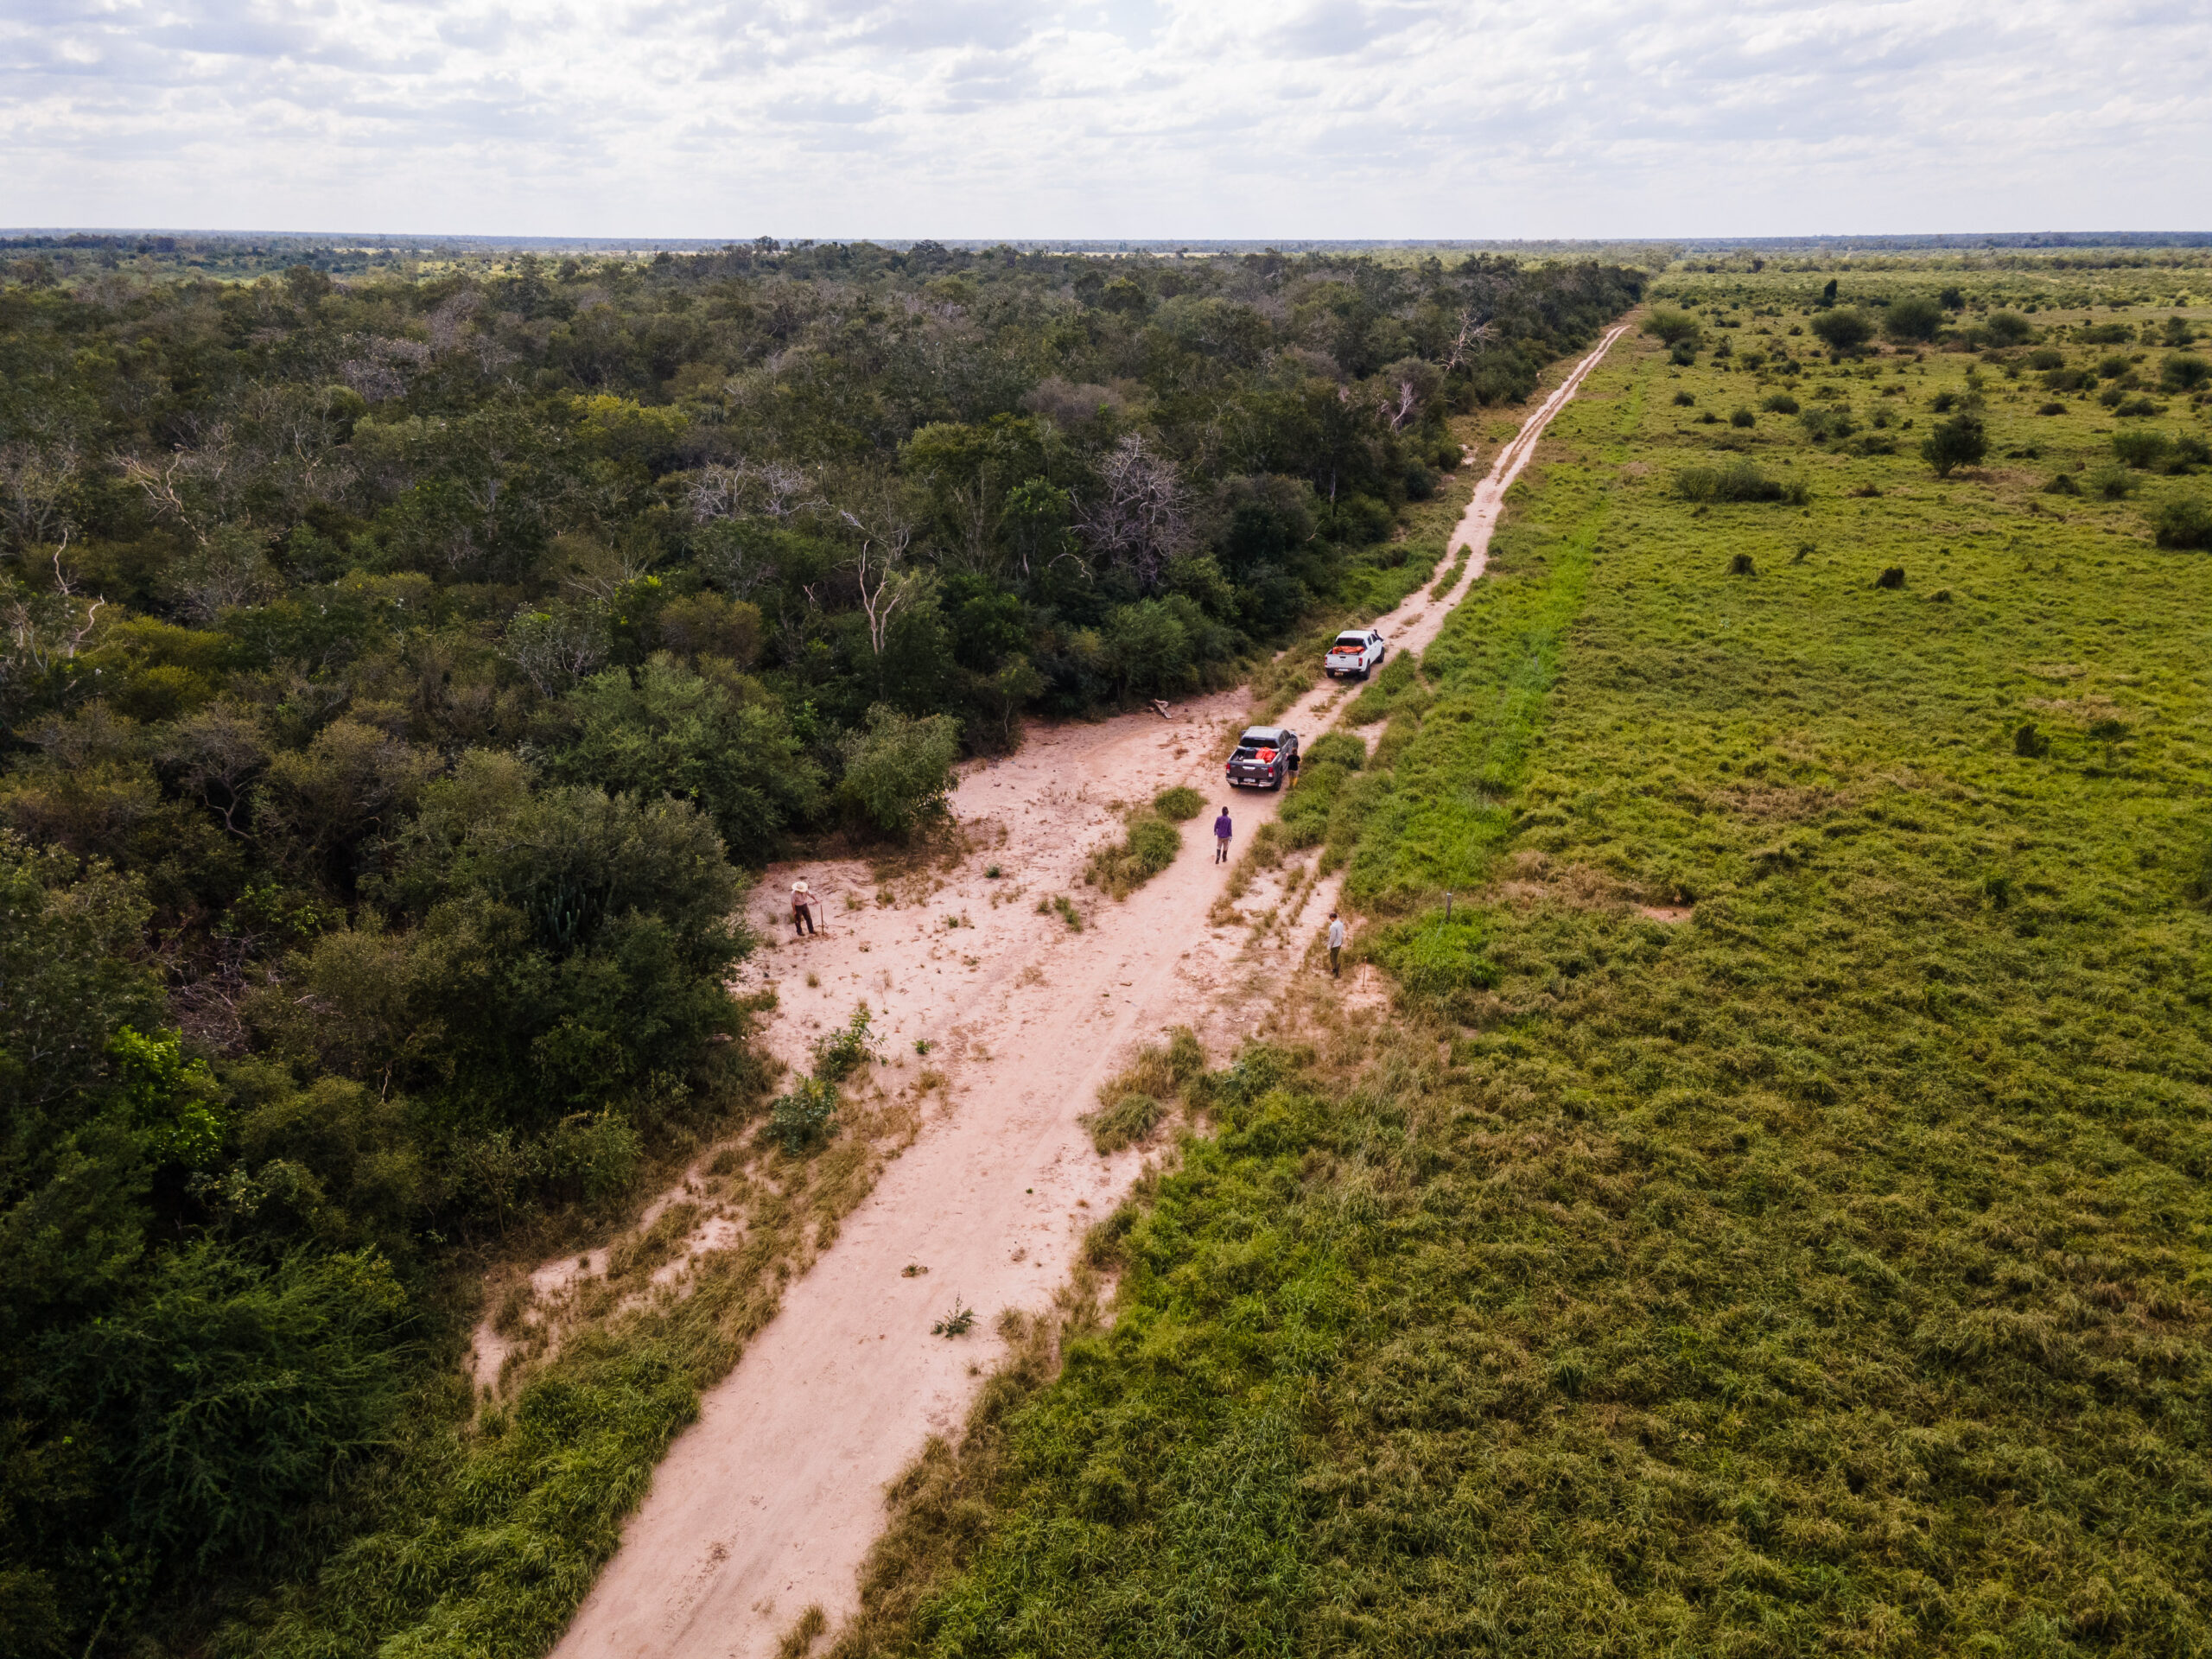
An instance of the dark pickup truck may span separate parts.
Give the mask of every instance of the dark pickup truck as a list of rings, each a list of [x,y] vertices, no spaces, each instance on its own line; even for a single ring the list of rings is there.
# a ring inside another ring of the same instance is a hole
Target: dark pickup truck
[[[1233,787],[1281,788],[1294,770],[1299,752],[1299,734],[1287,728],[1254,726],[1244,732],[1226,766],[1227,781]]]

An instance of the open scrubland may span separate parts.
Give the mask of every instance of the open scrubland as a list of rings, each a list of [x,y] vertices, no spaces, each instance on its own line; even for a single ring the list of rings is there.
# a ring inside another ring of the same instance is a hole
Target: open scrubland
[[[1120,1275],[1107,1319],[1033,1329],[957,1444],[936,1446],[899,1488],[844,1653],[2204,1653],[2212,1599],[2212,1243],[2203,1185],[2212,1163],[2205,563],[2202,266],[2077,263],[1668,272],[1635,345],[1624,340],[1559,422],[1475,591],[1417,664],[1393,664],[1346,716],[1382,731],[1370,755],[1320,748],[1275,833],[1339,868],[1395,1004],[1296,994],[1234,1062],[1180,1085],[1199,1132],[1090,1242],[1093,1268]]]

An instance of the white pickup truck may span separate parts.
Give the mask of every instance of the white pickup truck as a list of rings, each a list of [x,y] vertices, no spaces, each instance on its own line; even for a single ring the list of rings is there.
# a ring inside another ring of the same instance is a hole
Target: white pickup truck
[[[1356,677],[1364,680],[1382,661],[1387,646],[1380,632],[1369,629],[1341,632],[1325,658],[1325,671],[1331,677]]]

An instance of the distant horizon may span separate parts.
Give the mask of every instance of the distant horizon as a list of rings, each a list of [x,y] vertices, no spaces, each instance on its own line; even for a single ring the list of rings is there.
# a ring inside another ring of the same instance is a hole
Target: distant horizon
[[[706,251],[773,243],[779,251],[806,246],[867,245],[898,250],[928,245],[970,252],[1004,246],[1025,252],[1196,252],[1433,248],[1441,250],[1648,247],[1700,253],[1728,251],[1952,251],[2212,246],[2212,230],[2055,230],[1567,237],[1123,237],[822,235],[780,237],[762,233],[701,237],[510,234],[493,232],[389,231],[146,226],[0,226],[0,244],[158,238],[219,242],[261,241],[349,245],[391,251],[459,246],[487,249]]]

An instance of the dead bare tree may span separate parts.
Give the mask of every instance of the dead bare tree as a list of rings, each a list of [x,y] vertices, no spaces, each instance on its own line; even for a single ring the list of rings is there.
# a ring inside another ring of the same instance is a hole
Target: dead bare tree
[[[1447,374],[1460,365],[1471,353],[1493,337],[1494,332],[1491,315],[1487,312],[1479,316],[1472,307],[1463,310],[1459,316],[1457,334],[1442,367]]]
[[[1385,395],[1379,410],[1393,433],[1402,430],[1416,412],[1419,402],[1415,389],[1410,378],[1400,381],[1395,397]]]
[[[854,574],[874,656],[882,656],[893,617],[926,589],[926,578],[920,573],[906,570],[901,565],[912,538],[912,528],[901,518],[880,512],[865,520],[853,511],[841,509],[837,516],[852,535],[847,563]]]
[[[1157,587],[1169,561],[1185,550],[1191,542],[1191,506],[1173,462],[1147,448],[1141,434],[1126,435],[1100,466],[1100,494],[1082,508],[1078,522],[1086,539],[1108,562],[1130,571],[1147,588]]]
[[[702,467],[691,486],[687,501],[694,518],[701,523],[752,515],[783,519],[820,505],[808,494],[810,480],[802,470],[778,461],[757,462],[741,461]]]

